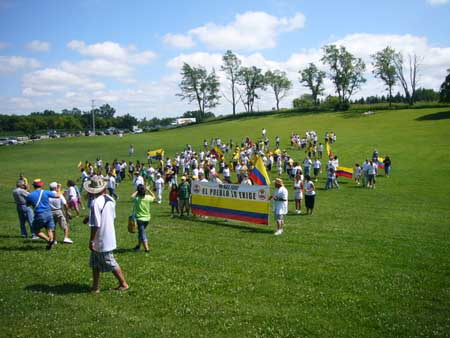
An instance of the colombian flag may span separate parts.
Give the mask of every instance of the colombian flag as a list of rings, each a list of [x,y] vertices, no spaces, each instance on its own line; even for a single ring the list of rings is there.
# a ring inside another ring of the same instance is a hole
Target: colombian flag
[[[337,177],[341,176],[343,177],[350,178],[350,180],[353,176],[353,168],[350,168],[341,166],[337,166],[336,169],[336,175]]]
[[[329,158],[334,156],[330,146],[329,142],[326,142],[326,148],[327,154]]]
[[[164,150],[160,148],[161,149],[153,150],[155,151],[150,151],[146,154],[152,159],[157,160],[162,160],[162,159],[164,156]]]
[[[213,149],[211,149],[210,153],[218,159],[222,159],[223,157],[223,153],[221,149],[216,145]]]
[[[270,185],[270,180],[266,170],[266,168],[263,161],[261,157],[257,156],[257,159],[254,167],[251,172],[250,171],[249,178],[257,185]]]
[[[378,168],[380,169],[384,169],[384,158],[380,157],[378,157],[377,162]]]

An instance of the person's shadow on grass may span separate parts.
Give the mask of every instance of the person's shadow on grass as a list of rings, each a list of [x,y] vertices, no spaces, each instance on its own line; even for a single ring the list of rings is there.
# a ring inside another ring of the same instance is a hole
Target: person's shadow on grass
[[[70,294],[77,294],[86,293],[90,291],[90,286],[86,284],[64,283],[65,284],[58,285],[36,284],[30,285],[25,287],[25,291],[37,292],[49,294],[65,295]]]

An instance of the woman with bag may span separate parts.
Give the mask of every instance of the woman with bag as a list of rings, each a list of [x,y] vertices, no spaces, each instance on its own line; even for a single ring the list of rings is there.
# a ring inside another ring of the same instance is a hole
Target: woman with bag
[[[133,204],[133,214],[136,219],[138,227],[138,245],[134,249],[135,251],[139,251],[142,243],[144,247],[145,252],[148,252],[149,250],[148,242],[146,232],[146,228],[148,225],[151,218],[150,209],[150,205],[155,199],[154,194],[142,184],[137,185],[137,191],[132,194],[131,196]]]

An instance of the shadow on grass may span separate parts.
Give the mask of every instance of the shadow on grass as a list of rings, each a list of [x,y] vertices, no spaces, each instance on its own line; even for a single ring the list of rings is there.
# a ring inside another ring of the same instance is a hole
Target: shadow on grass
[[[58,285],[36,284],[30,285],[25,287],[25,291],[37,292],[49,294],[56,294],[60,295],[85,293],[89,292],[90,286],[86,284],[64,283],[65,284]]]
[[[24,246],[13,246],[3,247],[5,246],[0,247],[0,251],[32,251],[43,250],[43,246],[37,245],[39,246],[31,245],[28,245]]]
[[[419,117],[414,120],[418,121],[432,121],[437,120],[450,119],[450,111],[445,111],[447,112],[439,112],[431,114],[424,115]]]
[[[257,233],[269,234],[273,234],[273,230],[268,229],[264,229],[242,225],[225,221],[213,220],[203,220],[204,223],[206,223],[220,226],[230,228],[241,230],[242,232]]]

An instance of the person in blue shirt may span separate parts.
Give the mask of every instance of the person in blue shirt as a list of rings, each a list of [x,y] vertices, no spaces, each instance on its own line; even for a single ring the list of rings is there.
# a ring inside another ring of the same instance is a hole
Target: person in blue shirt
[[[35,235],[47,241],[47,245],[46,249],[50,250],[55,243],[54,236],[55,225],[52,214],[49,202],[49,198],[58,198],[61,194],[59,186],[56,191],[50,191],[42,189],[44,182],[39,179],[33,180],[33,186],[35,190],[26,197],[27,204],[33,206],[34,210],[34,220],[33,218],[32,228]],[[41,230],[44,226],[47,230],[48,236],[44,234]]]

